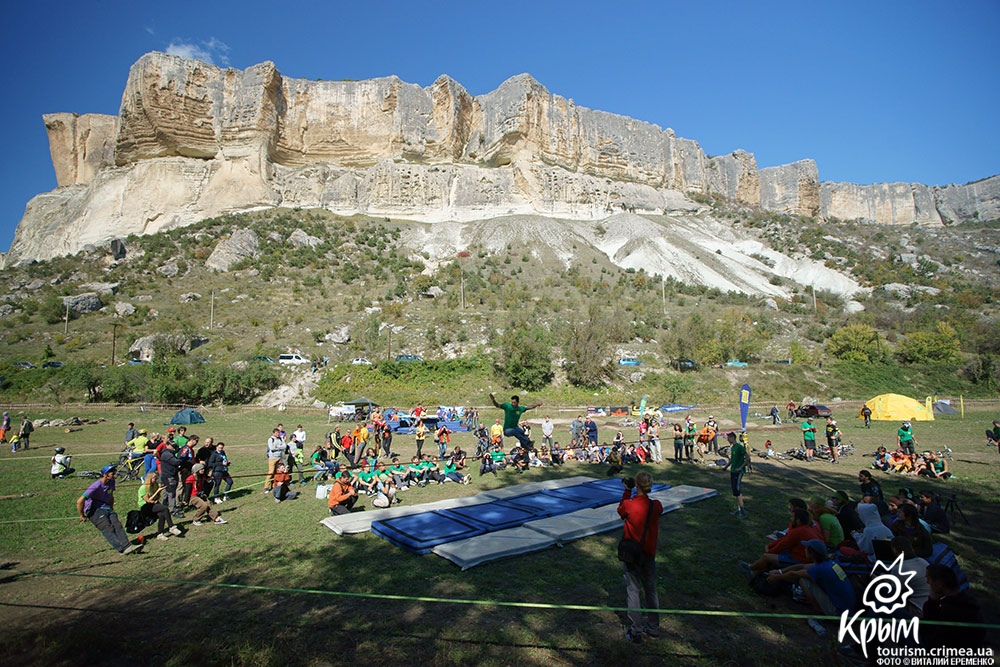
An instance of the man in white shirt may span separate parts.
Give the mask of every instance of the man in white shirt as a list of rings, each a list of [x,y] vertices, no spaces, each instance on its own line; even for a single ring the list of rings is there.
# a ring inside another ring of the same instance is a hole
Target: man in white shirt
[[[549,416],[545,416],[542,422],[541,427],[544,445],[551,449],[553,442],[552,436],[554,431],[554,425]]]

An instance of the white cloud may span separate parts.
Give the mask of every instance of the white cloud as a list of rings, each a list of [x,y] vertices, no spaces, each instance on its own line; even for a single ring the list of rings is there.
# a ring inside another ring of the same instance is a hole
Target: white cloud
[[[184,42],[178,39],[172,40],[165,50],[167,54],[174,55],[190,59],[196,59],[211,64],[220,64],[224,66],[229,64],[228,53],[229,49],[228,45],[212,36],[207,42],[203,41],[199,43]]]

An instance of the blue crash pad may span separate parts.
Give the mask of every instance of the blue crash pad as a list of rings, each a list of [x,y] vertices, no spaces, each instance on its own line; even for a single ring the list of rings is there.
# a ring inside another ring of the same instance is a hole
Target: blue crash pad
[[[420,554],[428,553],[435,545],[476,536],[486,532],[486,528],[466,522],[445,514],[451,510],[444,510],[415,514],[372,522],[371,531],[389,541],[413,553]]]

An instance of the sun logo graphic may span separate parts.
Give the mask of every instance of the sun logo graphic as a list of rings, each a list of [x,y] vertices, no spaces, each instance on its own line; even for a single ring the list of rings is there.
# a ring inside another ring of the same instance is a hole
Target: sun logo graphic
[[[903,557],[901,553],[889,567],[878,561],[873,568],[871,580],[865,589],[861,600],[868,609],[861,608],[850,617],[848,611],[842,612],[837,640],[842,643],[845,637],[849,637],[860,646],[863,654],[867,659],[867,642],[876,639],[881,642],[891,641],[895,643],[908,636],[912,636],[914,642],[919,643],[919,619],[915,616],[909,619],[897,618],[863,618],[862,615],[870,611],[876,615],[889,615],[906,606],[908,600],[914,592],[910,583],[916,572],[903,570]]]
[[[898,609],[904,608],[909,598],[914,592],[910,583],[916,573],[903,571],[903,556],[901,553],[888,568],[880,561],[876,563],[872,571],[872,579],[865,589],[862,602],[876,613],[891,614]]]

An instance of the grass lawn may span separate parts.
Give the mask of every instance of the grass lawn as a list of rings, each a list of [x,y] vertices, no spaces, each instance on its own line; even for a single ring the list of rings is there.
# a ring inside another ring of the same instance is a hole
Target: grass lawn
[[[624,642],[618,612],[503,606],[496,602],[623,607],[624,589],[616,556],[618,531],[569,543],[562,548],[489,563],[464,572],[436,555],[414,556],[369,533],[339,537],[318,522],[329,514],[310,483],[301,498],[278,505],[262,493],[265,439],[279,420],[290,433],[301,422],[312,444],[330,427],[316,412],[227,410],[203,412],[208,422],[189,431],[226,441],[236,483],[230,501],[218,507],[230,524],[190,526],[190,518],[178,521],[185,535],[149,544],[142,554],[124,557],[114,552],[91,525],[79,523],[73,506],[88,479],[49,480],[49,458],[55,445],[66,446],[77,470],[95,470],[118,457],[126,422],[158,431],[171,414],[130,410],[75,415],[107,420],[67,434],[62,428],[37,428],[29,452],[0,451],[0,614],[6,665],[261,665],[392,664],[479,665],[843,664],[829,639],[820,639],[801,619],[756,617],[754,611],[801,615],[806,608],[786,600],[756,597],[736,568],[736,561],[760,555],[768,532],[787,525],[786,498],[827,492],[824,486],[857,492],[856,472],[871,465],[861,454],[895,442],[896,422],[875,422],[870,430],[841,414],[843,433],[859,450],[840,464],[755,461],[757,471],[744,481],[749,519],[735,520],[726,471],[691,465],[651,466],[656,481],[714,487],[721,495],[663,516],[660,527],[659,590],[663,609],[726,612],[719,616],[670,613],[662,617],[663,638],[634,645]],[[922,449],[953,448],[955,479],[937,483],[876,473],[888,495],[903,487],[932,487],[957,497],[969,523],[956,516],[946,540],[956,552],[991,623],[1000,617],[995,583],[1000,577],[998,455],[984,445],[983,430],[1000,410],[980,408],[966,415],[913,424]],[[572,463],[560,468],[534,469],[524,475],[475,476],[472,484],[413,489],[400,495],[408,505],[520,482],[583,474],[604,477],[604,467]],[[798,424],[754,427],[751,444],[759,448],[767,437],[782,451],[799,441]],[[137,483],[122,483],[116,495],[121,516],[134,507]],[[473,604],[368,598],[368,593],[479,602]],[[412,436],[396,436],[393,449],[408,459],[414,451]],[[468,451],[475,447],[469,434],[457,434],[454,441]],[[601,422],[603,440],[618,428],[609,420]],[[35,419],[73,417],[56,412],[30,415]],[[737,419],[734,406],[730,414],[714,411],[724,422]],[[483,410],[483,418],[492,422],[495,410]],[[693,411],[699,423],[708,415]]]

